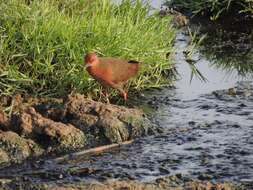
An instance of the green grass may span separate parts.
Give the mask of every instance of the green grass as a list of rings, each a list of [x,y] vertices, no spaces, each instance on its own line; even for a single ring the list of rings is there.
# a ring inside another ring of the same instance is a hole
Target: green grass
[[[110,3],[110,0],[36,0],[32,1],[22,0],[0,0],[0,94],[8,96],[18,93],[28,93],[32,95],[47,96],[60,96],[65,94],[74,89],[82,93],[98,94],[99,86],[93,79],[91,79],[83,67],[83,55],[89,51],[97,52],[101,56],[112,56],[133,59],[143,62],[142,71],[138,78],[131,82],[132,89],[142,90],[142,89],[162,86],[172,81],[165,74],[170,72],[174,66],[165,54],[172,52],[173,41],[175,37],[175,32],[170,26],[171,17],[166,17],[162,19],[154,15],[149,15],[149,5],[137,0],[134,4],[131,0],[124,0],[122,4],[118,6]]]
[[[249,14],[253,14],[253,1],[251,0],[172,0],[165,3],[167,4],[167,5],[176,7],[181,10],[187,11],[192,13],[195,15],[204,15],[209,16],[211,20],[216,20],[221,17],[226,16],[226,14],[232,12],[233,14],[238,13],[246,12]]]

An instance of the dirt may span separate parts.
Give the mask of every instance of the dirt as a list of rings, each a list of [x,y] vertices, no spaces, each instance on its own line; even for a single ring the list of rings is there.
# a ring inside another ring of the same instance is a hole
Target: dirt
[[[4,112],[0,110],[0,129],[8,129],[6,128],[10,125],[9,121],[10,122],[8,118]]]
[[[83,147],[86,143],[85,136],[82,131],[76,128],[70,124],[65,124],[60,122],[56,122],[50,119],[44,117],[36,111],[33,107],[29,107],[26,111],[18,115],[13,116],[12,121],[13,119],[11,128],[23,137],[34,139],[38,142],[44,147],[49,147],[47,146],[53,147],[53,151],[62,152],[79,148]]]
[[[57,99],[53,99],[23,98],[19,95],[15,96],[9,103],[13,106],[13,113],[8,117],[2,110],[0,113],[0,155],[1,161],[0,165],[4,165],[12,163],[18,163],[28,158],[41,155],[61,154],[80,149],[85,149],[102,145],[114,143],[118,143],[145,135],[152,134],[155,132],[155,128],[145,116],[142,111],[119,106],[92,101],[79,94],[70,94],[65,100]]]
[[[30,139],[25,139],[21,137],[17,134],[11,131],[0,131],[0,157],[1,159],[0,164],[13,163],[19,163],[30,156],[36,156],[40,155],[43,151],[35,142]]]
[[[102,182],[95,181],[93,182],[83,182],[59,184],[50,184],[44,183],[38,185],[33,183],[29,182],[20,183],[19,181],[2,181],[2,185],[3,190],[17,189],[24,190],[32,189],[35,190],[85,190],[125,190],[241,190],[245,189],[245,187],[237,185],[230,183],[220,183],[202,182],[198,180],[192,180],[186,177],[178,175],[176,176],[170,176],[156,179],[155,181],[147,182],[140,182],[132,180],[119,181],[109,180]]]
[[[63,118],[80,129],[86,134],[94,134],[89,141],[93,143],[90,144],[95,144],[114,143],[118,143],[144,135],[151,134],[155,134],[155,129],[144,114],[143,112],[137,109],[133,109],[127,108],[123,106],[118,106],[110,104],[105,104],[85,99],[82,95],[77,94],[68,98],[66,105]]]

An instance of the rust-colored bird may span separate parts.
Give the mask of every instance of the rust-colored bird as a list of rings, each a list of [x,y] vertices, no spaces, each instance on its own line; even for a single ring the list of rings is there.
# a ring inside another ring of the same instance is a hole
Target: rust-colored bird
[[[129,60],[129,61],[121,59],[109,57],[107,58],[100,58],[94,53],[88,53],[85,57],[85,66],[89,74],[104,86],[105,88],[110,87],[119,90],[122,94],[124,98],[125,102],[127,99],[127,93],[123,88],[124,84],[132,77],[136,76],[140,67],[140,63],[137,61]],[[106,97],[108,102],[109,102],[108,98],[106,92]]]

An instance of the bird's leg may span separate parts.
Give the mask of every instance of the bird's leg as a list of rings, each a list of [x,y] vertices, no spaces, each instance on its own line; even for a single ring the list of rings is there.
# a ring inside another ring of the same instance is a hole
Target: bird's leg
[[[110,86],[120,91],[123,96],[125,101],[127,101],[127,94],[121,85],[116,85],[116,84],[112,82],[111,81]]]
[[[107,104],[110,104],[110,101],[108,97],[108,89],[109,88],[105,87],[103,89],[103,94],[106,100]]]
[[[124,91],[123,88],[118,88],[118,89],[122,94],[125,101],[127,101],[128,96],[127,98],[127,92]]]
[[[107,103],[108,104],[110,104],[110,102],[108,94],[108,88],[105,88],[105,95]]]
[[[126,92],[124,92],[123,95],[125,101],[127,101],[127,99],[128,97]]]

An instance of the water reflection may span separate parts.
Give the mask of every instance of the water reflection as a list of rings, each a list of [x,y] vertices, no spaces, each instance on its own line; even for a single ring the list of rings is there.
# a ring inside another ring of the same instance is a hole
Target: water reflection
[[[253,71],[253,17],[249,15],[241,13],[239,14],[236,12],[227,13],[227,16],[222,17],[215,21],[210,21],[208,16],[203,16],[199,15],[195,16],[191,13],[186,11],[184,8],[185,4],[181,1],[170,1],[165,1],[165,5],[169,7],[174,7],[176,10],[180,10],[186,14],[191,16],[191,24],[190,26],[192,31],[196,31],[200,35],[206,34],[206,38],[202,43],[201,49],[201,54],[203,54],[208,61],[213,63],[212,65],[218,69],[225,70],[229,75],[229,73],[233,75],[235,71],[238,75],[243,77],[252,75]]]
[[[253,73],[253,49],[252,51],[253,43],[250,34],[244,33],[230,32],[223,30],[216,31],[211,33],[209,32],[203,44],[202,52],[208,59],[213,60],[215,66],[224,70],[228,72],[237,71],[238,75],[242,76],[246,76]]]
[[[189,37],[182,33],[178,34],[177,39],[175,44],[176,54],[174,58],[177,65],[177,70],[180,75],[180,79],[176,83],[176,88],[177,96],[183,99],[189,99],[196,98],[200,95],[209,93],[215,90],[225,89],[233,87],[237,82],[243,80],[247,80],[247,78],[241,76],[237,73],[235,69],[231,69],[230,72],[221,68],[218,68],[216,61],[211,59],[206,56],[206,54],[202,55],[201,52],[197,51],[193,54],[192,59],[197,60],[195,65],[202,74],[207,78],[207,82],[203,82],[196,77],[195,76],[190,83],[191,74],[191,70],[188,63],[187,63],[185,58],[184,51],[186,50],[189,43]]]

